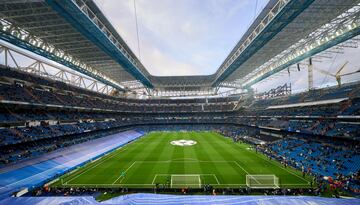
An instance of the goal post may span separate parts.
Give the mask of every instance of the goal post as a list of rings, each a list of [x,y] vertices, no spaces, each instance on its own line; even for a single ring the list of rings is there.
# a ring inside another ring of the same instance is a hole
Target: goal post
[[[183,175],[178,174],[174,175],[171,175],[171,188],[182,188],[186,187],[197,188],[201,188],[201,179],[200,175]]]
[[[275,188],[279,188],[279,179],[277,176],[273,175],[246,175],[246,185],[250,188],[258,189]]]

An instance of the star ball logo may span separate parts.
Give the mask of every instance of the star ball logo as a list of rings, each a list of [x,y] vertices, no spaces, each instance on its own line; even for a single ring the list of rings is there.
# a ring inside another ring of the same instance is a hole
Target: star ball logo
[[[197,144],[197,142],[192,140],[174,140],[176,141],[171,141],[170,144],[177,146],[192,146],[196,144]]]

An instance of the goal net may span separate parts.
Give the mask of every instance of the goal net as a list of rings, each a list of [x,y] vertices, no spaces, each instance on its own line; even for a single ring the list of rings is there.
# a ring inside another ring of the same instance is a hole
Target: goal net
[[[251,188],[259,189],[268,188],[279,188],[279,178],[274,175],[246,175],[246,185]]]
[[[183,188],[188,187],[197,188],[201,188],[201,180],[200,175],[171,175],[171,188]]]

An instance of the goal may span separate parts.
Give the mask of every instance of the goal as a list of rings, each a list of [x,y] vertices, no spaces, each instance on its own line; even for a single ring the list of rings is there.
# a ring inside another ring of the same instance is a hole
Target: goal
[[[246,185],[250,188],[260,189],[273,188],[279,188],[279,178],[274,175],[246,175]]]
[[[201,188],[201,180],[200,175],[171,175],[171,188],[182,188],[186,187],[197,188]]]

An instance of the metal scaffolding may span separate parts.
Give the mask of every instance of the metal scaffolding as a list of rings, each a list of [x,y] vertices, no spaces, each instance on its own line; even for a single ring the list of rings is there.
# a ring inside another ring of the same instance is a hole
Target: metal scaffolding
[[[7,67],[17,69],[29,73],[54,80],[63,82],[70,85],[109,95],[114,91],[114,88],[108,85],[102,83],[96,80],[80,74],[73,71],[69,69],[66,69],[49,61],[45,61],[45,59],[38,58],[33,55],[30,55],[22,50],[15,48],[10,47],[6,45],[0,41],[0,62]],[[26,65],[23,65],[25,60],[31,62]]]
[[[0,4],[0,39],[69,68],[77,72],[65,70],[49,77],[89,89],[106,93],[113,89],[140,96],[165,97],[214,95],[229,95],[238,94],[250,86],[302,61],[311,57],[313,61],[329,57],[334,53],[342,52],[342,48],[356,46],[350,39],[360,34],[360,0],[272,0],[268,3],[218,69],[213,75],[193,76],[154,76],[149,73],[109,21],[98,7],[93,0],[44,0],[34,1],[19,0],[15,1],[5,1]],[[31,72],[44,76],[46,72],[42,68],[45,62],[37,62],[26,68]],[[68,77],[78,72],[82,74],[77,77]],[[12,59],[7,56],[6,61]]]

